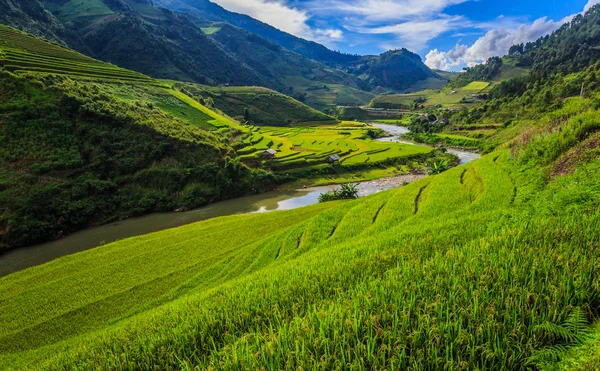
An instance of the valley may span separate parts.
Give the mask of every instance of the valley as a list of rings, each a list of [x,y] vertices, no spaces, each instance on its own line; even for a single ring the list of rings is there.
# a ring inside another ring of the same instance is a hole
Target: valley
[[[485,30],[485,36],[459,34],[465,27],[432,36],[436,27],[452,20],[443,7],[408,16],[410,5],[362,8],[359,18],[343,17],[359,9],[359,3],[320,4],[318,15],[305,3],[267,2],[248,9],[249,3],[214,3],[208,0],[0,0],[0,370],[489,370],[582,371],[599,370],[600,300],[600,5],[589,3],[558,22],[543,17],[531,25],[549,27],[540,37],[526,27]],[[273,26],[266,9],[300,17],[305,32],[289,33]],[[453,50],[433,48],[420,56],[403,46],[432,43],[439,38],[452,41]],[[368,40],[378,40],[382,52],[355,54],[334,51],[332,45],[367,51]],[[399,25],[369,29],[361,26],[396,19]],[[456,9],[491,6],[489,2],[463,2]],[[505,46],[516,31],[529,41]],[[481,46],[500,34],[503,40],[487,50]],[[315,41],[326,37],[336,41],[327,47]],[[408,32],[419,32],[418,39],[407,39]]]

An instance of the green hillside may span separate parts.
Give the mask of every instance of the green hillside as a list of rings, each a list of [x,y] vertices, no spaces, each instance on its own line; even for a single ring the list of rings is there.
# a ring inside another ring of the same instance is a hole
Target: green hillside
[[[253,124],[271,126],[287,126],[308,122],[328,124],[335,122],[334,118],[307,106],[292,98],[269,89],[260,87],[212,87],[193,84],[176,84],[177,88],[181,89],[191,96],[200,101],[212,100],[214,106],[231,117],[236,117],[242,122],[247,121]]]
[[[380,142],[370,139],[367,135],[369,127],[365,127],[361,124],[343,122],[338,125],[297,128],[276,128],[256,127],[252,128],[252,135],[244,141],[249,145],[237,151],[241,160],[247,162],[258,161],[264,151],[270,148],[278,151],[272,160],[267,161],[264,165],[275,170],[286,170],[294,168],[317,167],[327,166],[327,157],[338,154],[341,167],[335,171],[340,171],[347,167],[354,168],[386,163],[390,166],[394,163],[424,162],[433,155],[433,149],[429,147],[387,142]]]
[[[2,365],[19,369],[126,369],[130,368],[307,369],[365,368],[426,369],[440,367],[474,369],[518,369],[541,361],[546,347],[569,343],[580,334],[566,325],[563,339],[552,334],[551,329],[576,320],[584,326],[598,314],[597,295],[600,285],[597,275],[600,190],[597,182],[600,165],[597,158],[581,163],[572,175],[548,179],[543,169],[554,166],[548,150],[599,127],[579,124],[599,118],[587,101],[572,104],[563,130],[527,143],[517,154],[509,149],[497,151],[476,162],[395,190],[353,201],[322,204],[294,211],[221,218],[127,240],[71,256],[0,279],[2,305],[0,347]],[[573,142],[561,152],[583,147]]]
[[[182,207],[194,207],[230,197],[273,187],[273,176],[244,166],[236,160],[237,156],[228,138],[247,132],[246,128],[203,106],[164,82],[90,58],[61,46],[35,38],[8,27],[0,26],[0,178],[0,250],[14,248],[52,239],[89,226],[155,211],[169,211]]]
[[[0,25],[0,64],[5,70],[17,73],[26,72],[37,72],[54,73],[108,81],[128,81],[142,83],[151,83],[155,81],[144,75],[117,67],[103,62],[98,61],[66,48],[31,36],[8,27]]]
[[[407,94],[400,94],[382,95],[377,97],[372,100],[369,106],[372,108],[395,109],[412,109],[415,105],[429,107],[441,106],[445,108],[455,108],[479,102],[472,97],[482,93],[491,84],[483,81],[476,81],[455,90],[446,89],[440,90],[428,90]]]

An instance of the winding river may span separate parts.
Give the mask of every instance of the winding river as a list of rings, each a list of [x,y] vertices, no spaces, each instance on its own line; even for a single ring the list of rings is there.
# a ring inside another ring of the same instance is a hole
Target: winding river
[[[318,203],[318,198],[320,194],[334,188],[336,186],[326,186],[295,190],[281,190],[269,192],[258,195],[253,195],[216,203],[190,211],[183,212],[157,213],[138,218],[133,218],[77,232],[58,240],[30,247],[22,248],[11,251],[0,256],[0,277],[31,267],[40,265],[63,256],[87,250],[109,243],[123,239],[176,227],[212,218],[229,215],[294,209]],[[360,196],[366,196],[374,193],[399,187],[405,183],[417,180],[423,176],[415,175],[406,175],[393,178],[381,179],[360,183],[358,187]],[[388,132],[391,136],[379,140],[399,142],[411,145],[415,143],[402,141],[399,136],[408,132],[406,128],[392,125],[378,124],[371,124]],[[475,153],[456,150],[448,150],[461,158],[461,164],[473,161],[481,156]]]
[[[416,143],[404,140],[399,137],[410,132],[408,128],[400,126],[385,124],[370,123],[370,125],[381,129],[392,135],[390,137],[380,138],[379,141],[392,142],[396,142],[406,144],[415,145]],[[451,148],[447,151],[457,156],[460,160],[460,164],[464,164],[472,162],[481,157],[481,155],[475,152],[472,152]]]

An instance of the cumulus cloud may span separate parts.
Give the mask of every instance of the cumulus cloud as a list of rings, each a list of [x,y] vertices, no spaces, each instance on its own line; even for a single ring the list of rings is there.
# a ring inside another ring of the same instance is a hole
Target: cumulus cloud
[[[571,15],[559,21],[550,20],[546,17],[540,18],[529,24],[521,24],[513,28],[498,27],[490,30],[483,36],[477,40],[473,45],[469,46],[458,44],[452,49],[446,52],[441,51],[437,49],[432,50],[427,54],[425,62],[431,69],[453,70],[457,70],[465,66],[472,66],[483,62],[493,56],[502,56],[507,54],[511,46],[517,44],[531,42],[556,30],[561,27],[564,23],[568,22],[576,15]],[[600,0],[590,0],[586,8],[587,9],[595,4],[592,3],[599,3]]]
[[[344,34],[341,30],[333,29],[319,29],[313,30],[307,23],[310,17],[306,10],[301,10],[291,6],[284,0],[211,0],[226,9],[235,12],[245,14],[291,34],[308,39],[327,43],[332,40],[340,40]]]

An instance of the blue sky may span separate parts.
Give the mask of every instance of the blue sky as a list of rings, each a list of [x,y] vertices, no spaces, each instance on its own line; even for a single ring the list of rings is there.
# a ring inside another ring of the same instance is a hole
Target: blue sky
[[[405,47],[419,54],[429,67],[450,70],[459,70],[468,65],[480,63],[491,56],[505,54],[510,46],[516,43],[532,41],[555,30],[574,16],[600,1],[596,0],[377,0],[211,0],[232,11],[249,15],[295,35],[319,42],[333,49],[356,54],[379,54],[387,50]]]

